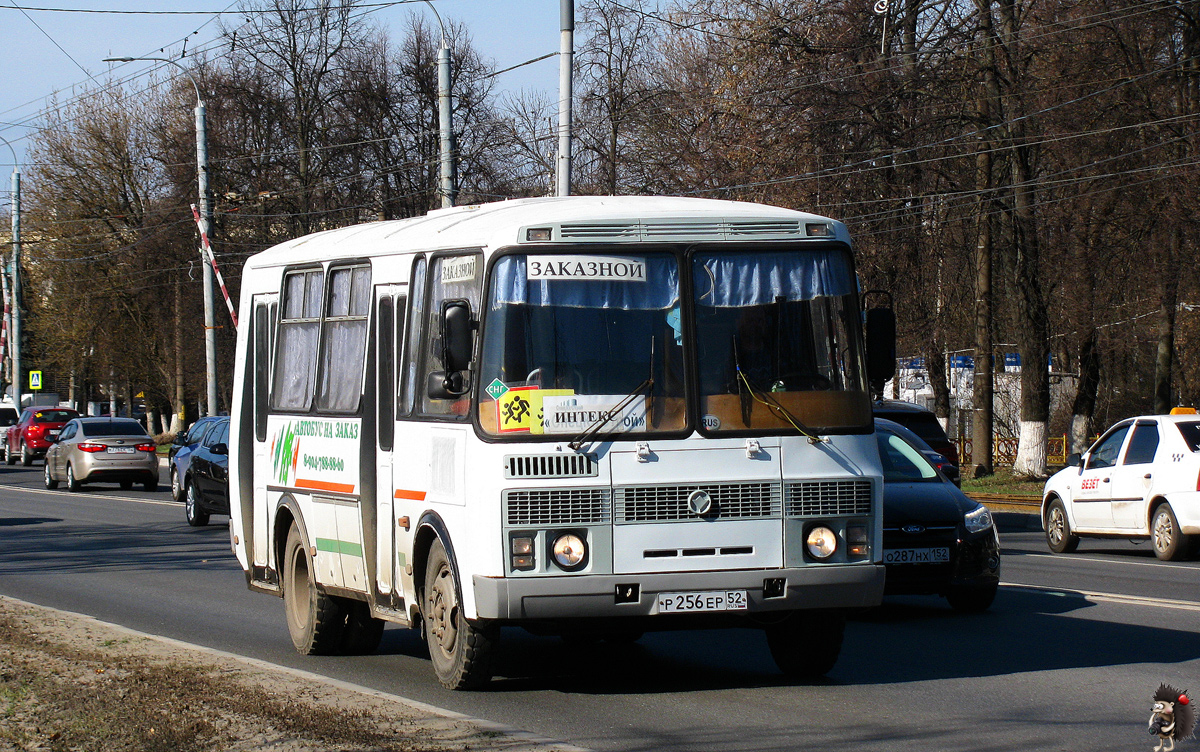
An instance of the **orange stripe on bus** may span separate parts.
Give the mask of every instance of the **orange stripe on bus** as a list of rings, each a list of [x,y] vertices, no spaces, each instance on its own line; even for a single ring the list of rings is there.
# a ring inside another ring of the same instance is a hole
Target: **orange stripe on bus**
[[[296,487],[303,488],[351,494],[355,488],[354,484],[347,484],[305,479],[297,479],[295,482]]]
[[[426,496],[426,492],[419,491],[405,490],[401,489],[394,492],[394,498],[415,500],[418,501],[423,501]]]

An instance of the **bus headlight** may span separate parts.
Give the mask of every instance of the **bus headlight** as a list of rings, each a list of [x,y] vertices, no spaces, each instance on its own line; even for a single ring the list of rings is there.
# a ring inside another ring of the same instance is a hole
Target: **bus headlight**
[[[556,538],[552,545],[552,554],[555,561],[561,568],[568,570],[579,567],[585,560],[587,551],[586,544],[580,536],[573,533],[563,533]]]
[[[833,530],[825,526],[815,526],[809,530],[806,540],[806,548],[809,555],[815,559],[822,560],[827,559],[834,554],[837,548],[837,537]]]

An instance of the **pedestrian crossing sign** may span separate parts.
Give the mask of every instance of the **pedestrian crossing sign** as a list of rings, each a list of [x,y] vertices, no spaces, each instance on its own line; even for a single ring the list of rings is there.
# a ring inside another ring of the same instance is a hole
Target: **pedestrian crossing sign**
[[[42,389],[42,371],[29,371],[29,386],[30,390],[38,390]]]

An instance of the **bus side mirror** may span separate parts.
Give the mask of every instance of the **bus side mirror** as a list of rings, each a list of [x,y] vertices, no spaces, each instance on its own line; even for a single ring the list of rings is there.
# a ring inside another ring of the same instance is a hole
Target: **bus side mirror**
[[[890,308],[879,307],[870,309],[866,313],[865,330],[868,379],[874,396],[882,396],[886,381],[894,376],[896,368],[896,325],[894,312]]]
[[[427,392],[431,399],[456,399],[467,393],[470,385],[464,375],[470,364],[473,346],[473,326],[469,301],[459,299],[445,301],[442,306],[440,329],[442,362],[445,370],[432,372],[428,375]]]
[[[444,368],[450,373],[465,371],[469,366],[472,352],[473,338],[470,304],[465,300],[450,300],[443,303],[441,322],[442,358]]]

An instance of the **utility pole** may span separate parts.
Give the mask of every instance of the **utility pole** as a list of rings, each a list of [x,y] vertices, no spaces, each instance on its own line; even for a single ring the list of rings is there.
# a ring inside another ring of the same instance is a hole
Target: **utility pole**
[[[455,206],[457,195],[457,181],[452,119],[451,74],[451,52],[444,24],[430,0],[424,0],[433,12],[438,22],[441,36],[437,62],[439,129],[439,188],[442,209]]]
[[[13,401],[19,413],[21,409],[22,382],[21,367],[20,269],[21,242],[20,237],[20,173],[15,150],[7,140],[1,138],[13,154],[13,169],[11,186],[11,205],[12,255],[11,259],[12,327],[11,333],[12,341],[12,381]]]
[[[574,11],[574,0],[560,0],[561,35],[560,40],[560,85],[558,151],[556,181],[556,195],[561,196],[570,196],[571,162],[572,145],[571,140],[572,93]]]
[[[210,235],[212,213],[208,183],[208,166],[206,128],[206,110],[197,82],[188,69],[177,61],[158,57],[118,57],[103,59],[107,62],[155,61],[168,63],[180,69],[193,85],[197,99],[195,111],[196,147],[200,213],[201,218],[200,229],[202,235]],[[217,416],[218,406],[216,341],[213,300],[213,269],[201,247],[205,341],[205,352],[207,384],[206,399],[206,409],[209,416]]]

